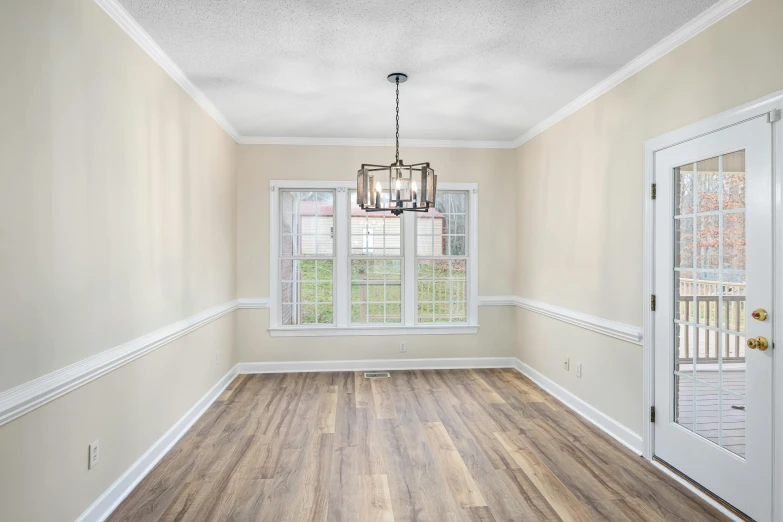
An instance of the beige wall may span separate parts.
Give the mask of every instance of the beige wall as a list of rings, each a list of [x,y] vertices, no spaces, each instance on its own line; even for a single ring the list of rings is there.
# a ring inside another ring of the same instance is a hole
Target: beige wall
[[[229,314],[112,372],[0,428],[0,519],[4,522],[72,522],[101,495],[142,455],[217,383],[236,362],[229,350],[222,350],[218,365],[214,360],[214,347],[233,345],[235,314]],[[87,470],[88,443],[100,438],[100,463],[91,470]]]
[[[11,0],[0,7],[0,64],[5,80],[0,83],[0,275],[0,392],[236,297],[269,297],[269,179],[350,180],[361,162],[390,162],[391,148],[268,146],[238,146],[90,0]],[[513,294],[641,326],[642,147],[644,140],[783,88],[783,70],[774,66],[783,47],[783,4],[778,0],[756,0],[515,151],[483,149],[403,149],[405,161],[431,160],[442,181],[478,182],[480,207],[479,295]],[[519,309],[481,307],[479,335],[361,338],[269,338],[267,310],[242,310],[211,323],[0,428],[0,520],[48,521],[74,520],[238,361],[516,356],[637,432],[641,431],[641,348]],[[94,470],[86,471],[86,445],[99,437],[102,461]],[[560,369],[564,355],[585,365],[582,380]],[[408,354],[397,353],[397,342],[407,340]]]
[[[646,140],[779,90],[783,88],[783,68],[779,67],[783,38],[783,3],[779,0],[754,0],[569,117],[517,149],[517,166],[516,295],[641,327],[642,321],[643,144]],[[550,319],[521,309],[518,313],[518,357],[638,433],[642,433],[642,368],[641,347],[563,325],[554,328]],[[585,365],[581,380],[562,370],[562,358],[567,355]]]
[[[255,146],[243,145],[238,147],[238,297],[269,297],[269,181],[274,179],[353,180],[361,163],[390,163],[394,157],[394,148],[376,147],[287,146]],[[312,338],[271,338],[267,331],[269,319],[268,310],[241,310],[238,319],[239,356],[241,361],[368,359],[376,358],[483,357],[513,355],[513,312],[503,307],[482,307],[479,316],[480,330],[478,335],[440,336],[376,337],[371,344],[363,337],[339,337],[319,338],[316,344]],[[513,286],[514,262],[514,151],[499,149],[402,148],[401,157],[407,162],[430,161],[441,181],[479,183],[479,295],[506,295]],[[397,348],[400,340],[408,341],[408,353],[400,354]]]
[[[236,297],[236,143],[91,0],[11,0],[0,3],[0,161],[0,296],[0,392]],[[0,520],[48,521],[73,520],[216,383],[235,361],[234,314],[221,319],[0,428]],[[102,441],[101,463],[93,471],[86,471],[87,447],[95,438]]]

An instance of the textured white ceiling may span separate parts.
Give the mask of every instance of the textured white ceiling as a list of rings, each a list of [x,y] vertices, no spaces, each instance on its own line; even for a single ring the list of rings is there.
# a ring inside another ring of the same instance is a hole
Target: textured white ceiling
[[[119,0],[125,8],[243,136],[351,138],[392,138],[394,134],[394,86],[386,81],[387,73],[401,71],[411,77],[401,88],[401,137],[411,139],[483,140],[513,140],[712,5],[716,0],[306,0]]]

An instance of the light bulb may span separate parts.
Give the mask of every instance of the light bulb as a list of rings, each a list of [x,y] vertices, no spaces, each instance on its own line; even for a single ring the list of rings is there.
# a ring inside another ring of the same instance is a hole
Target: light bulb
[[[416,192],[417,188],[416,182],[414,181],[412,181],[411,184],[411,190],[414,192]]]
[[[376,190],[377,192],[381,192],[382,191],[382,187],[380,182],[377,182],[376,185]]]
[[[401,183],[399,179],[397,179],[396,182],[396,189],[399,190],[401,189]]]

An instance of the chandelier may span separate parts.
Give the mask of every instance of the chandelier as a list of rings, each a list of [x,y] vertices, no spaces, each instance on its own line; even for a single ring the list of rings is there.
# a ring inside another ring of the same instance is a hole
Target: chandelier
[[[396,147],[395,162],[387,166],[381,165],[363,164],[357,174],[357,204],[367,212],[387,211],[399,216],[403,211],[426,212],[435,205],[437,177],[428,162],[406,165],[399,157],[399,84],[407,81],[407,75],[402,73],[391,73],[386,79],[396,85]]]

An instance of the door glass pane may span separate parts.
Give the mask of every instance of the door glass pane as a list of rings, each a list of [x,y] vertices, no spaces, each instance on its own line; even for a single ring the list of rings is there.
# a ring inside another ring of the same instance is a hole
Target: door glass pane
[[[675,220],[675,267],[682,268],[693,268],[694,231],[694,221],[693,217],[681,217]]]
[[[696,222],[696,263],[698,268],[714,269],[718,269],[719,261],[720,235],[720,220],[718,215],[697,215]]]
[[[698,379],[694,381],[696,385],[695,394],[695,406],[694,410],[695,424],[695,432],[699,435],[717,444],[719,443],[720,423],[720,389],[716,386],[705,383]]]
[[[721,428],[722,430],[722,444],[724,448],[740,456],[745,457],[745,396],[728,391],[733,387],[740,388],[744,394],[744,383],[735,383],[735,377],[742,379],[745,376],[739,372],[726,371],[724,368],[724,385],[727,389],[723,391]]]
[[[718,211],[720,207],[721,176],[719,170],[719,158],[716,157],[701,161],[696,164],[697,194],[698,194],[697,203],[698,212],[705,212]]]
[[[684,427],[742,457],[745,453],[745,302],[746,296],[745,255],[745,151],[738,151],[680,166],[674,170],[674,308],[674,337],[673,342],[675,362],[674,395],[674,420]]]

